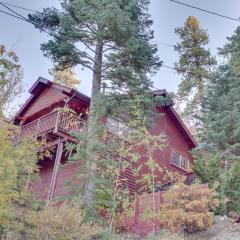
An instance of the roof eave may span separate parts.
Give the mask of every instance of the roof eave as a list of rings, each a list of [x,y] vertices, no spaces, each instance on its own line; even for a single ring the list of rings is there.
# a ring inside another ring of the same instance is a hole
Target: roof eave
[[[190,143],[192,148],[196,148],[198,145],[196,141],[188,129],[185,125],[182,120],[178,114],[172,106],[170,106],[170,109],[173,114],[173,115],[177,120],[182,129],[186,134],[187,138],[188,138],[189,142]]]

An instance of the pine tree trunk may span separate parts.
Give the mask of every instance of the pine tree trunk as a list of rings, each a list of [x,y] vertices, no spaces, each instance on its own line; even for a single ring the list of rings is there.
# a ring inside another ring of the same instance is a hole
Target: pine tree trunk
[[[92,84],[91,101],[88,122],[88,138],[89,140],[88,145],[90,149],[90,147],[95,136],[94,131],[95,126],[97,126],[99,120],[100,120],[98,115],[97,112],[98,104],[97,100],[99,95],[100,95],[101,89],[101,81],[102,67],[103,47],[103,43],[99,40],[96,45],[95,58],[95,63],[93,69],[94,69],[93,73]],[[93,205],[93,200],[95,189],[95,185],[92,180],[94,178],[96,169],[96,164],[95,160],[97,159],[96,153],[91,152],[91,150],[87,149],[88,154],[93,161],[89,162],[87,162],[87,170],[85,182],[86,182],[85,187],[85,199],[88,205],[91,206]]]

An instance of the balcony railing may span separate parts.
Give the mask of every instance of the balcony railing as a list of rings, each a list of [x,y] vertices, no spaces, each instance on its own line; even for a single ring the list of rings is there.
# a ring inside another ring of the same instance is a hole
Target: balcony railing
[[[56,111],[52,112],[30,123],[23,126],[20,131],[17,142],[18,141],[19,142],[22,138],[27,137],[32,137],[37,139],[40,135],[41,136],[46,133],[51,132],[56,133],[59,131],[69,134],[71,134],[71,132],[78,132],[81,130],[86,129],[86,121],[73,119],[69,114],[62,112],[59,110]]]

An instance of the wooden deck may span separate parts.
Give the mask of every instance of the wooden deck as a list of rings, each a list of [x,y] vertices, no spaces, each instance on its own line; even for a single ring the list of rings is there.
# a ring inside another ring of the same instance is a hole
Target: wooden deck
[[[59,111],[61,110],[57,110],[55,111],[50,113],[42,117],[23,126],[20,131],[17,142],[21,141],[22,138],[28,137],[32,137],[36,139],[41,136],[42,136],[46,133],[53,133],[58,134],[56,133],[61,132],[70,135],[73,133],[78,132],[84,129],[86,129],[87,125],[86,121],[80,120],[73,120],[71,116],[69,114]]]

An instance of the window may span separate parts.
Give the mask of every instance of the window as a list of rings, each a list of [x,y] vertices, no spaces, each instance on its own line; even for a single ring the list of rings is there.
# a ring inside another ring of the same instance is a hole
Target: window
[[[130,129],[125,123],[124,123],[118,120],[111,118],[107,118],[106,123],[107,126],[109,131],[113,134],[122,137],[120,136],[125,137],[127,137],[128,133],[129,135]]]
[[[189,168],[189,160],[183,156],[179,153],[175,151],[173,151],[172,156],[171,163],[177,166],[186,170],[190,169]]]

